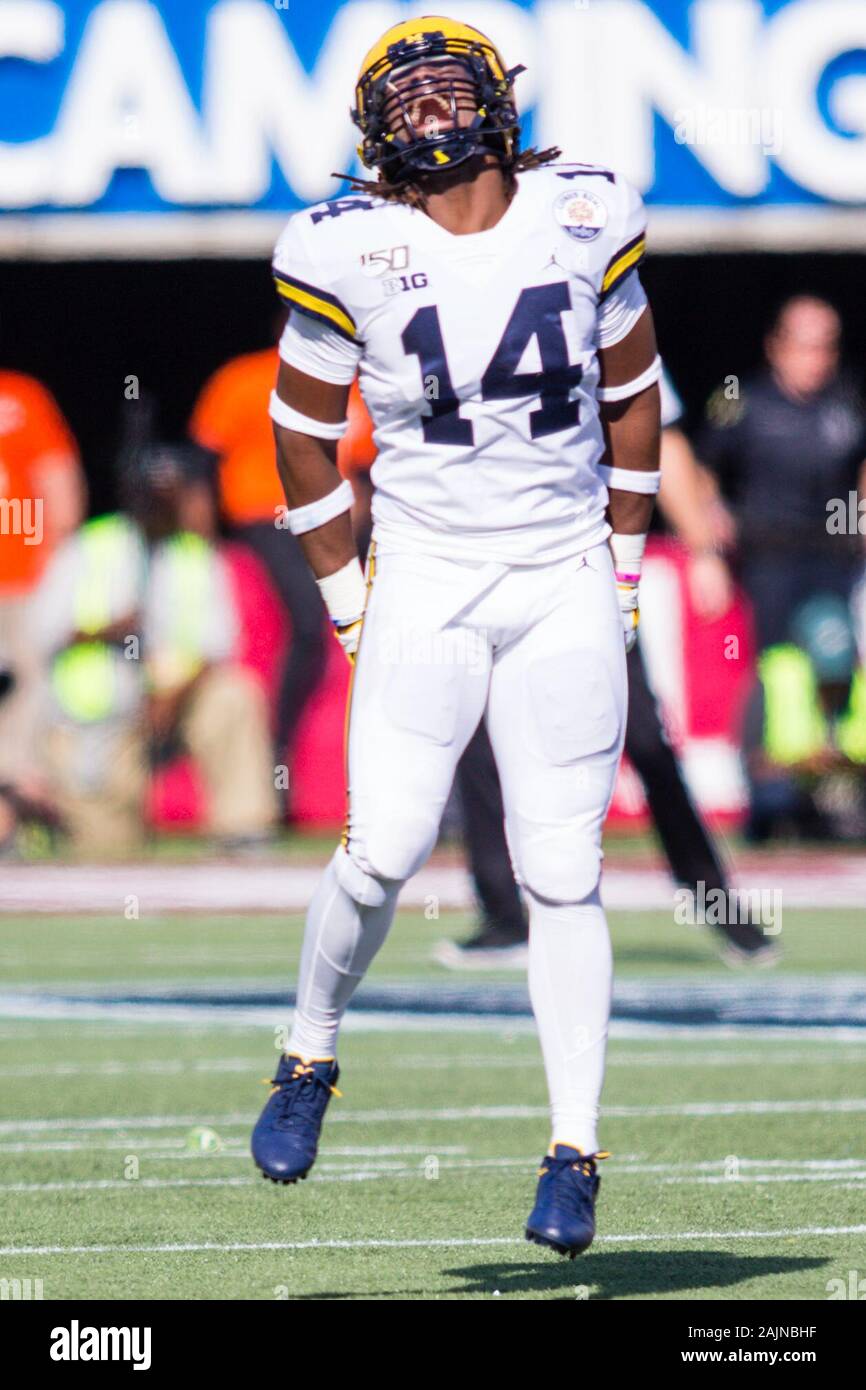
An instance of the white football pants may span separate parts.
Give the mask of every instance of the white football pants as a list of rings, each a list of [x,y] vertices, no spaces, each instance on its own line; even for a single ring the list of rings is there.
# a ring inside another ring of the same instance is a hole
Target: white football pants
[[[340,1017],[391,925],[400,886],[422,866],[433,848],[458,761],[483,714],[486,718],[504,795],[507,836],[516,876],[528,896],[530,913],[529,986],[549,1084],[554,1141],[594,1151],[611,991],[610,943],[599,896],[602,826],[612,794],[624,737],[627,693],[623,632],[609,548],[604,543],[568,560],[535,567],[466,562],[394,551],[378,552],[354,675],[348,724],[349,809],[347,835],[323,877],[308,913],[290,1050],[308,1058],[333,1056]]]

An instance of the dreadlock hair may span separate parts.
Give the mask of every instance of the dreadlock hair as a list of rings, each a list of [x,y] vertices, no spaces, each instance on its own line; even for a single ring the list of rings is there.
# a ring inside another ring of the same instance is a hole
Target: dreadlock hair
[[[375,181],[333,172],[331,176],[345,180],[352,192],[364,193],[387,201],[398,202],[413,207],[423,207],[424,196],[421,188],[407,180],[395,183],[380,175]],[[510,194],[515,189],[517,175],[540,167],[561,158],[560,147],[553,146],[539,152],[533,147],[517,154],[501,165]]]

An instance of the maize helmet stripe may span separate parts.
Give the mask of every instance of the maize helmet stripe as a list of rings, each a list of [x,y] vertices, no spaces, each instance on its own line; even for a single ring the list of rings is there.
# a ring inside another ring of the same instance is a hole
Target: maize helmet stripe
[[[358,110],[363,114],[361,85],[372,70],[384,62],[387,68],[388,51],[396,44],[403,43],[412,44],[422,42],[425,38],[434,34],[441,34],[446,41],[446,49],[450,40],[456,40],[463,44],[478,45],[484,49],[494,76],[501,81],[505,81],[506,73],[503,61],[494,44],[480,31],[470,26],[443,16],[429,15],[396,24],[386,31],[367,53],[362,63],[357,82]]]

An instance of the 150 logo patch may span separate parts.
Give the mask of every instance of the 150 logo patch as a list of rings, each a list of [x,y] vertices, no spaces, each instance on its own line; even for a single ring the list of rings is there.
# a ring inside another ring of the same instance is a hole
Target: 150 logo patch
[[[360,260],[362,273],[369,277],[375,278],[390,272],[404,271],[409,265],[409,249],[407,245],[367,252],[362,254]]]

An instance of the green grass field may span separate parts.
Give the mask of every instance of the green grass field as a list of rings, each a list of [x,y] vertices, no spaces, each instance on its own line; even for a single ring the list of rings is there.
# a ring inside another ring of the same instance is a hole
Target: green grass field
[[[453,1021],[395,1014],[387,1028],[348,1027],[341,1044],[343,1098],[332,1103],[318,1164],[307,1182],[285,1189],[260,1180],[248,1155],[248,1138],[275,1056],[272,1018],[217,1017],[212,1007],[185,1021],[149,1021],[122,1007],[114,1017],[38,1015],[20,993],[86,995],[200,988],[277,991],[289,982],[296,959],[301,922],[274,917],[163,917],[135,923],[104,917],[0,917],[0,962],[6,1008],[0,1020],[0,1279],[42,1279],[45,1299],[514,1298],[826,1299],[828,1281],[866,1270],[866,1142],[866,1035],[788,1034],[614,1030],[604,1102],[603,1141],[615,1155],[604,1164],[597,1244],[573,1264],[522,1240],[546,1133],[544,1082],[530,1021]],[[738,979],[717,962],[705,934],[674,925],[668,913],[614,913],[612,921],[619,979],[690,986]],[[785,913],[783,977],[827,985],[862,969],[862,915],[841,910]],[[487,981],[452,976],[429,960],[436,938],[465,933],[469,920],[453,913],[436,922],[403,912],[370,978],[370,987],[409,982],[470,991]],[[211,1154],[191,1148],[190,1130],[203,1124],[216,1129],[223,1147]]]

